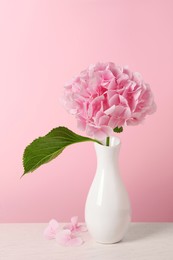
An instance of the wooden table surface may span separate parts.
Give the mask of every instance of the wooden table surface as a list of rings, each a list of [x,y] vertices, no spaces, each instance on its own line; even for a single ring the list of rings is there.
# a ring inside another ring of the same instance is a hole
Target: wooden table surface
[[[86,243],[79,247],[64,247],[57,244],[55,240],[48,241],[43,236],[43,231],[48,224],[43,223],[24,224],[0,224],[0,260],[90,260],[151,260],[173,260],[173,223],[132,223],[126,236],[122,241],[116,244],[108,245],[99,244],[94,241],[87,232],[81,234]]]

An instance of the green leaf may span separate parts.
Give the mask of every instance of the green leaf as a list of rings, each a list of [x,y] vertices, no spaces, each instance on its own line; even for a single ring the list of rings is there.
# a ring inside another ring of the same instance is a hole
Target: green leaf
[[[114,128],[114,132],[120,133],[123,132],[123,127],[122,126],[120,127],[116,126],[118,127]]]
[[[78,135],[67,128],[65,127],[59,127],[52,130],[46,135],[42,137],[40,137],[34,140],[31,144],[26,147],[23,156],[23,161],[24,173],[22,176],[26,174],[27,173],[32,172],[38,168],[42,165],[52,160],[61,154],[66,147],[72,144],[80,142],[91,141],[101,144],[98,140],[93,139],[86,137]]]

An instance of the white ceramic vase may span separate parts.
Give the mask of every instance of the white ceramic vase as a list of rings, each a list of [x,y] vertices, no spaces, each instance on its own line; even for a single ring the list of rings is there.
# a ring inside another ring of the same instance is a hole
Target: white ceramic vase
[[[120,241],[124,236],[128,228],[130,222],[131,216],[131,212],[129,198],[123,183],[121,179],[118,164],[118,158],[120,146],[120,139],[116,137],[110,137],[110,146],[102,145],[95,143],[95,147],[97,159],[97,167],[96,174],[93,181],[87,197],[85,208],[85,219],[88,230],[91,235],[97,242],[104,243],[115,243]]]

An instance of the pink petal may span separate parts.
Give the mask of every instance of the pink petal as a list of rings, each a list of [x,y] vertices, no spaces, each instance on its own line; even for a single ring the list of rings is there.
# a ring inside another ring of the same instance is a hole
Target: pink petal
[[[110,100],[110,98],[117,94],[117,91],[115,90],[108,90],[107,95],[107,99]]]
[[[76,226],[78,222],[78,216],[75,216],[71,218],[71,222],[73,226]]]
[[[117,106],[114,112],[110,118],[109,122],[109,126],[113,128],[115,128],[116,126],[120,126],[119,127],[124,125],[126,121],[127,120],[129,119],[131,115],[131,111],[129,107]]]
[[[115,89],[116,86],[115,79],[114,77],[110,82],[108,86],[108,89]]]
[[[92,77],[90,77],[88,84],[88,86],[90,90],[90,91],[94,93],[95,90],[97,89],[98,85],[102,84],[101,83],[101,78],[99,73],[98,72],[94,72]]]
[[[130,79],[132,78],[132,73],[128,68],[127,66],[123,68],[123,73],[127,74]]]
[[[89,105],[88,110],[88,114],[89,118],[90,118],[96,114],[101,108],[102,104],[102,103],[100,102],[104,100],[104,96],[102,95],[103,96],[99,96],[94,99],[93,100]]]
[[[75,232],[85,232],[87,229],[85,225],[82,225],[78,224],[78,216],[73,216],[71,219],[71,223],[68,224],[63,227],[63,229],[67,229],[74,233]]]
[[[117,94],[113,95],[109,100],[109,105],[111,106],[115,105],[119,105],[120,103],[120,96]]]
[[[78,231],[81,232],[86,232],[87,230],[87,229],[86,225],[79,225],[78,227]]]
[[[106,80],[104,81],[111,80],[113,77],[114,79],[114,77],[113,73],[109,70],[104,70],[106,71],[102,71],[101,76],[102,74],[102,79]]]
[[[71,231],[67,229],[66,229],[64,230],[63,230],[57,233],[56,238],[57,243],[59,243],[61,245],[66,245],[68,242],[70,238],[71,240]]]
[[[140,85],[142,82],[142,77],[140,73],[136,72],[134,72],[133,75],[133,79],[136,83]]]
[[[126,98],[121,95],[119,95],[120,104],[124,106],[128,106],[128,102],[127,102]]]
[[[70,222],[69,224],[66,224],[63,228],[63,229],[67,229],[71,231],[73,230],[73,226]]]
[[[123,83],[129,79],[129,76],[127,74],[123,73],[118,77],[117,82],[119,84],[125,84]]]
[[[56,235],[56,239],[57,243],[63,246],[78,246],[82,244],[83,242],[83,240],[79,237],[74,236],[71,231],[66,229],[67,230],[63,230],[61,231]]]
[[[109,116],[105,115],[104,115],[100,117],[99,120],[98,124],[101,126],[104,125],[108,125],[109,120]]]
[[[127,125],[138,125],[138,124],[143,122],[145,118],[143,117],[139,118],[134,116],[135,117],[131,117],[128,121],[127,119]]]
[[[112,72],[116,78],[120,75],[122,74],[123,70],[124,69],[119,66],[116,66],[114,63],[110,62],[109,64],[109,68]]]
[[[99,125],[99,121],[102,116],[104,116],[104,112],[100,110],[96,113],[96,114],[94,118],[94,123],[97,125]]]
[[[152,113],[156,112],[157,108],[157,107],[154,101],[153,102],[151,106],[148,111],[148,114],[152,114]]]
[[[86,127],[86,131],[87,135],[92,136],[94,136],[95,130],[96,132],[96,127],[92,125],[89,125],[89,123]]]
[[[45,229],[43,234],[46,239],[54,239],[57,233],[59,226],[59,224],[56,220],[52,219],[49,223],[47,227]]]
[[[113,105],[111,107],[104,111],[104,112],[106,115],[110,115],[111,114],[115,111],[116,107],[117,106]]]
[[[98,62],[94,65],[93,65],[96,71],[97,70],[101,70],[101,71],[106,69],[107,64],[106,63]]]
[[[55,238],[56,234],[56,233],[52,231],[48,226],[44,231],[44,233],[43,234],[45,238],[50,240]]]
[[[95,127],[94,131],[93,132],[94,137],[99,139],[100,140],[104,140],[107,136],[111,136],[113,134],[113,130],[108,126],[101,126],[99,127]]]
[[[124,106],[118,105],[120,106],[117,106],[113,114],[113,116],[118,117],[120,117],[122,115],[126,108]]]
[[[68,241],[66,245],[69,246],[78,246],[82,245],[84,241],[81,239],[83,238],[77,237],[75,238],[74,238]]]
[[[69,229],[71,231],[77,231],[78,229],[78,216],[75,216],[71,218],[71,223],[68,224],[64,226],[64,229]]]
[[[121,125],[118,125],[119,121],[119,119],[117,117],[113,116],[112,115],[109,121],[109,126],[114,129],[116,126],[119,126]]]
[[[49,226],[56,230],[59,228],[59,224],[55,219],[52,219],[51,221],[50,219]]]

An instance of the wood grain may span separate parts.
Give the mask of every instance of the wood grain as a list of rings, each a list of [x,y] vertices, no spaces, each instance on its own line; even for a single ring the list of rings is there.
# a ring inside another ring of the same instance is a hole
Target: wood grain
[[[81,237],[86,241],[81,247],[63,247],[57,244],[55,240],[47,241],[43,236],[43,231],[47,224],[43,223],[39,224],[35,224],[0,224],[0,260],[90,260],[151,260],[173,260],[173,223],[132,223],[126,236],[122,241],[116,244],[108,245],[99,244],[92,240],[88,232],[82,233]]]

